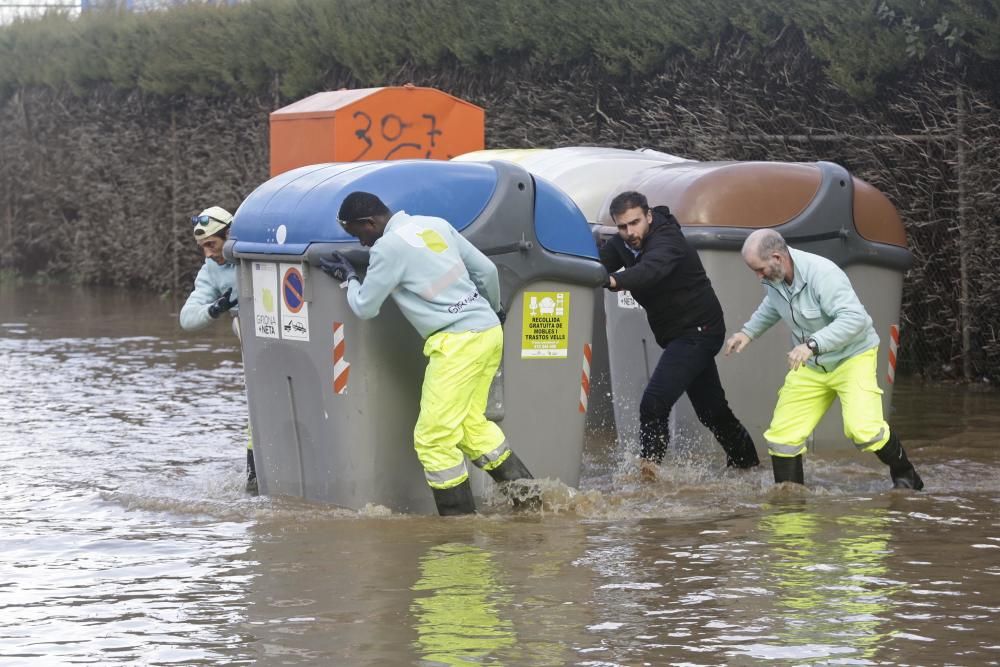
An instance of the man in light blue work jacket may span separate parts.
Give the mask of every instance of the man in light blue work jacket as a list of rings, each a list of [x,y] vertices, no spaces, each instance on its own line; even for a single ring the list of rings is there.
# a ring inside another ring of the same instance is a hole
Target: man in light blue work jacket
[[[415,449],[441,516],[474,513],[475,507],[464,456],[500,484],[533,477],[508,444],[500,427],[484,418],[489,389],[502,357],[503,339],[498,273],[495,265],[444,219],[397,212],[393,214],[375,194],[357,191],[347,195],[337,216],[344,229],[370,249],[368,270],[363,282],[347,259],[337,251],[321,261],[321,268],[335,279],[347,283],[347,302],[356,316],[363,319],[375,318],[386,299],[391,296],[400,310],[425,341],[424,354],[429,358],[421,393],[420,412],[414,430]]]
[[[841,400],[844,431],[859,451],[872,452],[889,467],[894,488],[923,489],[923,482],[908,459],[898,437],[883,418],[882,390],[878,387],[876,369],[879,338],[847,275],[836,264],[821,256],[789,248],[781,235],[772,229],[759,229],[750,234],[743,245],[743,260],[762,281],[766,296],[749,320],[725,345],[725,354],[738,353],[781,319],[791,328],[793,346],[787,356],[789,368],[769,428],[764,434],[771,455],[775,482],[804,483],[802,461],[807,439],[836,397]]]
[[[234,316],[238,313],[237,265],[225,261],[223,249],[233,217],[229,212],[219,206],[212,206],[191,219],[194,237],[203,253],[205,260],[196,277],[194,289],[188,297],[180,313],[180,325],[186,330],[192,331],[207,327],[211,322],[230,310]]]
[[[227,312],[231,312],[234,332],[239,335],[237,318],[238,303],[237,265],[226,261],[223,255],[223,249],[233,218],[229,211],[213,205],[191,219],[195,239],[204,254],[205,260],[195,279],[195,286],[181,310],[179,317],[182,328],[191,331],[204,328]],[[252,448],[252,439],[248,438],[246,457],[247,481],[247,490],[253,494],[258,490]]]

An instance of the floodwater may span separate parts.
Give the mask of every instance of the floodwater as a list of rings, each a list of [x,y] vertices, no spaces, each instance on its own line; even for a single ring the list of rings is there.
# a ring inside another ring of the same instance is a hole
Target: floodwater
[[[393,515],[376,508],[361,514],[284,498],[250,497],[243,490],[246,411],[239,354],[228,326],[189,335],[176,326],[176,305],[139,292],[3,286],[0,300],[0,665],[477,665],[1000,665],[1000,455],[1000,393],[898,384],[893,420],[928,487],[924,493],[892,492],[884,467],[846,444],[840,455],[807,460],[808,491],[772,488],[769,467],[743,474],[721,471],[721,458],[671,458],[663,480],[641,484],[605,433],[595,432],[588,444],[581,490],[548,485],[542,510],[515,514],[495,497],[477,517],[453,519]]]

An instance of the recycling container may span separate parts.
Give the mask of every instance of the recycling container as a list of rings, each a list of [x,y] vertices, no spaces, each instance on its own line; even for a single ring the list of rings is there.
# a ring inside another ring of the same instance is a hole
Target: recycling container
[[[378,195],[392,211],[443,217],[498,265],[502,302],[507,312],[503,361],[491,394],[487,416],[500,423],[510,444],[536,477],[552,477],[574,486],[579,482],[584,430],[584,404],[593,320],[595,287],[605,278],[588,224],[571,200],[552,185],[509,162],[473,163],[424,161],[313,164],[283,173],[258,187],[238,208],[226,253],[239,264],[242,340],[258,479],[262,493],[291,495],[357,509],[373,503],[404,512],[434,513],[433,498],[413,449],[413,429],[417,416],[425,361],[420,338],[389,299],[374,320],[358,320],[348,307],[345,290],[318,268],[319,259],[335,249],[344,252],[364,272],[368,252],[335,221],[345,195],[360,189]],[[484,475],[474,476],[474,488],[482,489]]]

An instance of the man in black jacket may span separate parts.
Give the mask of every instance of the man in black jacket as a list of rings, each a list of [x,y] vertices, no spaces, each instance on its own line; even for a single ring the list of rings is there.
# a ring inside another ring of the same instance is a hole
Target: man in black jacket
[[[699,420],[714,434],[726,453],[727,466],[741,468],[757,466],[759,462],[752,438],[729,408],[714,359],[724,343],[725,329],[722,309],[697,253],[687,242],[677,221],[665,205],[650,211],[646,197],[639,192],[629,191],[617,195],[610,204],[610,213],[619,233],[600,248],[601,262],[610,274],[606,287],[613,291],[627,290],[644,309],[656,341],[664,350],[644,392],[640,405],[640,441],[642,459],[660,464],[669,443],[669,414],[675,402],[686,391]]]

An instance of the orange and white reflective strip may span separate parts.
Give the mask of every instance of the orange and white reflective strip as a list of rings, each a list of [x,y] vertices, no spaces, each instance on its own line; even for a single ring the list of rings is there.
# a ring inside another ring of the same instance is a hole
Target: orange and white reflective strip
[[[894,324],[890,326],[890,338],[888,352],[888,366],[887,379],[890,384],[894,384],[894,379],[897,360],[897,354],[899,342],[899,326]]]
[[[590,388],[591,359],[592,357],[592,347],[589,343],[584,345],[584,353],[579,406],[579,412],[586,413],[588,405],[588,400]]]
[[[335,394],[345,394],[346,392],[349,376],[350,364],[344,360],[344,355],[346,347],[343,322],[333,322],[333,335],[334,339],[333,352],[333,388]]]

